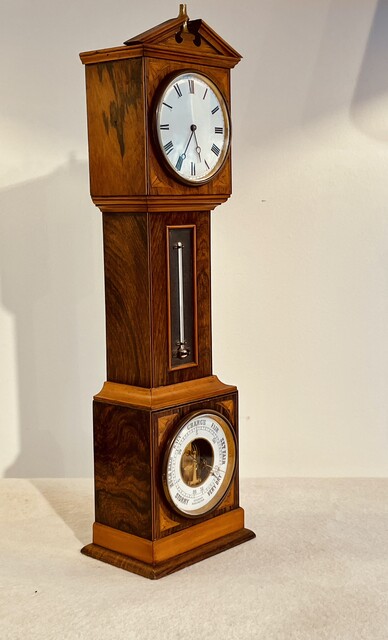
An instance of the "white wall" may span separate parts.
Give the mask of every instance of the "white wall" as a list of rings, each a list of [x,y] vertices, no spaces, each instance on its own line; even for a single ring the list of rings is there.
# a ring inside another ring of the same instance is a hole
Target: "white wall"
[[[194,1],[187,6],[191,17],[202,17],[245,57],[233,73],[234,195],[213,214],[213,305],[214,371],[223,381],[237,384],[240,390],[241,474],[247,476],[383,476],[388,474],[388,43],[388,3],[383,0],[247,0],[238,4],[230,0]],[[3,3],[1,26],[0,120],[1,140],[0,167],[0,474],[7,476],[78,476],[92,473],[91,397],[103,384],[105,362],[101,216],[89,199],[83,69],[78,59],[79,51],[118,45],[125,39],[177,14],[177,2],[149,0],[142,4],[122,0],[10,1]]]

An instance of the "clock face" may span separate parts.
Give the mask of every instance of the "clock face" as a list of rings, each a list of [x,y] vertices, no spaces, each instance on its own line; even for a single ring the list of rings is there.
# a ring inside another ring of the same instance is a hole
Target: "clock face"
[[[232,480],[236,463],[236,443],[231,424],[222,416],[216,412],[194,413],[184,420],[174,437],[165,456],[163,479],[165,492],[168,500],[175,510],[187,516],[193,517],[203,515],[216,507],[224,496]]]
[[[168,169],[181,181],[191,184],[202,184],[214,176],[223,164],[229,148],[230,136],[230,122],[226,103],[216,85],[203,74],[188,72],[174,76],[157,100],[155,123],[157,142]]]

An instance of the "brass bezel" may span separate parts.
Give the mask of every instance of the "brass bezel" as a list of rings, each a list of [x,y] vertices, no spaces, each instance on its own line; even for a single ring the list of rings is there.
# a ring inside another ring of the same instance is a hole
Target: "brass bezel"
[[[207,515],[213,511],[220,505],[232,483],[237,469],[237,442],[234,429],[230,421],[220,413],[214,410],[199,410],[191,413],[181,420],[175,430],[166,447],[163,459],[162,474],[162,482],[165,496],[170,507],[182,517],[194,519]],[[186,512],[184,509],[180,509],[173,501],[167,483],[167,468],[171,450],[178,435],[189,422],[199,416],[212,416],[222,428],[226,437],[228,446],[228,459],[227,470],[224,478],[215,495],[207,504],[195,511]]]

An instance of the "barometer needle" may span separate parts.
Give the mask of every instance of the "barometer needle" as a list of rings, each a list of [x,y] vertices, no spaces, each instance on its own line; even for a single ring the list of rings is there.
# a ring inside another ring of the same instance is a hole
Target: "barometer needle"
[[[214,466],[212,466],[205,462],[206,461],[202,458],[199,459],[199,465],[207,467],[211,470],[210,474],[215,475],[214,471],[215,469],[219,472],[221,473],[225,473],[225,471],[213,465]],[[195,457],[191,454],[187,453],[186,455],[191,458],[198,464],[198,461],[196,457]]]

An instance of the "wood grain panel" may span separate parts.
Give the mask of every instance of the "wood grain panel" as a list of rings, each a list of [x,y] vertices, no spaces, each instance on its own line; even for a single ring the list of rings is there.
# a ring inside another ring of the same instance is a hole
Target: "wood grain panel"
[[[164,437],[165,432],[173,423],[176,420],[177,414],[173,412],[170,415],[164,416],[159,417],[158,422],[158,442],[159,446],[160,446]]]
[[[181,212],[168,214],[103,214],[106,308],[107,363],[107,377],[109,381],[123,384],[149,388],[178,383],[207,376],[211,374],[210,243],[210,212]],[[197,327],[198,361],[195,367],[169,371],[169,316],[167,286],[167,249],[166,230],[169,225],[196,225],[196,255]]]
[[[145,165],[146,151],[145,140],[146,136],[143,85],[143,60],[137,59],[102,63],[86,67],[86,80],[89,148],[90,183],[92,196],[113,195],[133,195],[146,193],[146,180]]]
[[[226,400],[222,402],[222,406],[228,411],[230,415],[233,415],[234,405],[234,404],[233,400]]]
[[[95,476],[95,522],[152,540],[152,513],[150,420],[148,412],[94,402],[94,454]]]
[[[232,484],[228,492],[227,492],[223,501],[223,506],[231,506],[235,505],[236,501],[235,492],[236,483],[232,483]]]
[[[115,215],[103,214],[104,242],[106,322],[107,376],[110,381],[124,384],[152,387],[151,354],[150,290],[149,283],[148,230],[148,218],[146,214],[133,215],[119,214]]]
[[[158,522],[159,520],[159,531],[162,533],[168,530],[173,531],[177,526],[178,528],[180,523],[172,519],[166,512],[162,504],[159,502]]]
[[[150,214],[151,228],[151,247],[152,313],[153,323],[152,328],[153,360],[153,386],[157,387],[169,384],[174,384],[211,375],[211,353],[210,247],[210,212],[180,212],[168,214]],[[178,370],[170,370],[169,346],[168,342],[169,332],[167,277],[167,264],[168,260],[166,227],[176,225],[196,225],[196,264],[197,316],[196,320],[197,328],[198,352],[197,366]]]

